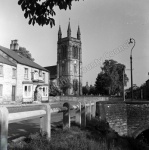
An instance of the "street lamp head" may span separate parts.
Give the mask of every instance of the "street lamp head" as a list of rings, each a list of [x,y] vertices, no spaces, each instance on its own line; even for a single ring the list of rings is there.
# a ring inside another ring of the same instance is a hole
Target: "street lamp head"
[[[129,44],[132,44],[134,42],[132,40],[134,39],[130,38]]]

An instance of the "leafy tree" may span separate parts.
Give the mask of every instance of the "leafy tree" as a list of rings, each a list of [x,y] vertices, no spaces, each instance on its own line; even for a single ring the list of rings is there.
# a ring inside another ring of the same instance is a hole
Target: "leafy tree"
[[[27,50],[25,49],[27,48],[21,47],[20,46],[18,51],[17,49],[17,53],[18,53],[31,60],[32,61],[34,61],[34,58],[32,58],[31,53]]]
[[[62,84],[61,82],[60,87],[61,91],[62,89],[63,94],[66,94],[67,89],[71,88],[72,87],[71,83],[67,82]]]
[[[89,90],[85,85],[84,87],[83,85],[82,90],[83,95],[88,95],[89,91]]]
[[[97,77],[95,83],[95,87],[97,95],[98,94],[104,95],[108,95],[109,91],[109,85],[111,81],[110,78],[106,73],[100,72]]]
[[[105,60],[104,64],[103,62],[103,67],[100,68],[102,69],[101,73],[99,73],[96,80],[95,85],[97,92],[101,94],[105,94],[108,95],[106,94],[114,95],[118,93],[122,93],[123,89],[123,72],[125,67],[124,65],[117,62],[118,61],[110,60]],[[126,74],[124,74],[124,83],[125,87],[128,81],[128,78]]]
[[[49,90],[50,96],[57,96],[62,94],[62,92],[60,88],[53,82],[51,80],[50,85],[50,89]]]
[[[39,25],[46,25],[50,24],[51,28],[54,24],[55,26],[55,21],[53,17],[56,13],[54,9],[54,7],[58,6],[60,10],[62,9],[66,10],[67,8],[71,9],[72,3],[73,0],[42,0],[18,0],[18,5],[20,5],[22,9],[23,12],[24,10],[24,16],[25,18],[29,18],[29,24],[35,25],[33,24],[37,23]],[[80,0],[76,0],[74,1],[78,1]]]
[[[90,84],[89,95],[96,95],[96,93],[95,86],[91,85]]]

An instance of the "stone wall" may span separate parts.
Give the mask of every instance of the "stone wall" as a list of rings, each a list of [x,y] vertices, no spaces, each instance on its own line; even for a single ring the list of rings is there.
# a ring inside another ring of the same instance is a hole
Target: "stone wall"
[[[96,111],[98,118],[99,116],[100,120],[108,122],[110,127],[114,130],[120,134],[118,135],[127,135],[127,113],[126,104],[122,102],[97,102],[96,109],[97,113]]]
[[[127,103],[127,121],[128,135],[136,137],[143,131],[147,129],[149,129],[149,102],[137,102],[139,103],[135,102],[137,103]]]
[[[49,99],[50,102],[67,101],[108,101],[109,99],[109,97],[105,97],[95,96],[54,96],[56,97],[50,96]]]
[[[145,130],[149,129],[149,102],[138,102],[140,101],[132,102],[112,102],[108,101],[106,102],[97,102],[97,106],[96,111],[97,111],[97,115],[101,120],[106,121],[108,122],[110,127],[121,135],[126,135],[136,137],[142,132]]]

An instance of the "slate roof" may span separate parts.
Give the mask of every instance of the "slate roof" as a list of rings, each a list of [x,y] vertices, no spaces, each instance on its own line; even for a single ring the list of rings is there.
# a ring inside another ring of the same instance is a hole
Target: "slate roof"
[[[55,66],[51,66],[43,67],[46,69],[50,72],[50,78],[53,79],[57,78],[57,65],[53,65]]]
[[[0,55],[0,63],[3,63],[8,65],[15,66],[16,68],[16,64],[14,63],[13,63],[7,59],[3,57]]]
[[[0,46],[0,50],[2,51],[15,60],[19,63],[24,65],[32,67],[38,69],[43,70],[48,72],[48,70],[47,70],[43,67],[42,67],[36,63],[23,56],[18,54],[12,50],[9,49],[4,47]]]

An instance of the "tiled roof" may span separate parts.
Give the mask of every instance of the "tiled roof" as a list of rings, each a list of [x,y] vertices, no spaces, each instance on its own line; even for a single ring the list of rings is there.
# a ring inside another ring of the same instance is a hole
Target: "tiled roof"
[[[53,79],[57,77],[57,65],[53,65],[55,66],[51,66],[43,67],[46,69],[50,72],[50,78]]]
[[[16,68],[16,64],[14,63],[13,63],[7,59],[3,57],[0,55],[0,63],[3,63],[8,65],[15,66]]]
[[[12,50],[9,49],[4,47],[0,46],[0,50],[7,54],[8,55],[19,63],[24,65],[39,69],[42,70],[47,71],[49,70],[47,70],[43,67],[42,67],[34,62],[23,56],[18,54]]]

